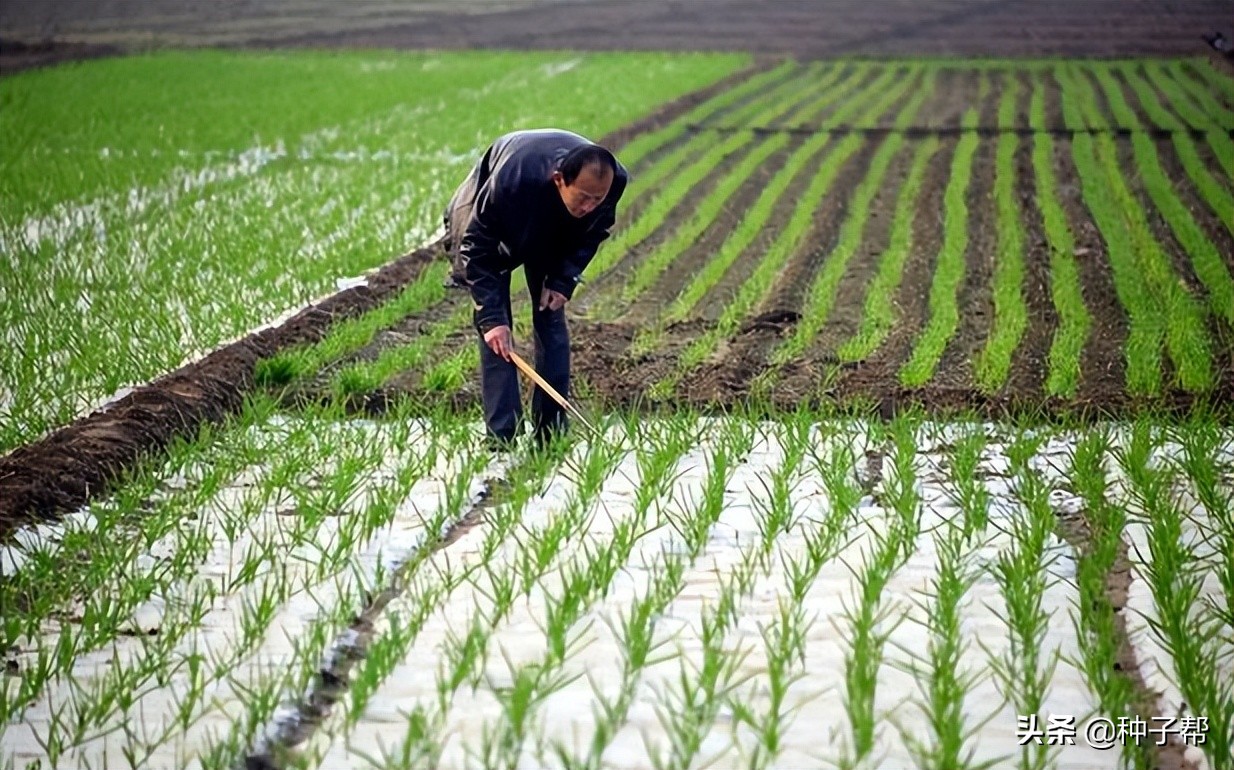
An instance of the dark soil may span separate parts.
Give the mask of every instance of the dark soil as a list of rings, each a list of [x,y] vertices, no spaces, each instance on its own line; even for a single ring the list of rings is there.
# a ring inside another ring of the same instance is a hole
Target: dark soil
[[[716,218],[702,233],[698,240],[687,248],[661,275],[655,284],[634,301],[623,315],[632,319],[653,319],[667,308],[691,282],[695,276],[715,255],[729,235],[735,230],[768,183],[783,166],[800,141],[793,141],[774,153],[748,177],[741,184],[722,208]],[[764,140],[755,139],[740,156],[726,164],[726,170],[738,164]],[[701,185],[696,194],[700,201],[704,198]]]
[[[1055,159],[1056,193],[1067,216],[1075,247],[1074,257],[1078,268],[1085,305],[1090,314],[1091,323],[1088,339],[1081,357],[1081,374],[1077,393],[1083,401],[1098,400],[1123,391],[1125,373],[1124,348],[1128,333],[1128,320],[1115,289],[1104,241],[1083,202],[1081,185],[1070,140],[1055,139]]]
[[[836,301],[808,352],[809,357],[835,362],[837,349],[857,332],[862,320],[869,285],[878,271],[880,256],[889,245],[891,225],[900,188],[909,172],[913,156],[917,148],[917,142],[904,142],[888,169],[882,185],[871,202],[868,221],[864,222],[860,244],[853,254],[836,290]]]
[[[966,197],[968,242],[965,251],[965,276],[957,289],[956,300],[960,311],[955,335],[949,340],[938,365],[938,375],[949,374],[952,380],[940,383],[963,387],[976,387],[975,367],[978,357],[982,354],[994,320],[993,293],[993,278],[997,257],[997,213],[993,194],[995,179],[998,140],[980,141],[974,155]],[[993,85],[981,103],[973,102],[978,111],[980,125],[995,125],[997,121],[998,91]],[[976,86],[970,86],[976,96]]]
[[[1052,299],[1051,256],[1040,208],[1036,200],[1031,140],[1018,145],[1015,161],[1016,180],[1015,193],[1024,229],[1025,284],[1023,288],[1023,295],[1028,311],[1028,324],[1020,344],[1015,353],[1004,392],[1042,392],[1049,369],[1049,353],[1059,321]]]
[[[844,372],[838,384],[840,392],[865,392],[880,387],[899,388],[899,369],[908,360],[917,336],[929,320],[928,298],[937,259],[942,243],[945,211],[944,194],[957,144],[956,139],[945,139],[937,153],[930,159],[917,202],[909,257],[905,264],[900,285],[893,299],[897,312],[897,322],[882,344],[870,357]]]
[[[1231,38],[1231,19],[1227,0],[1195,0],[1185,3],[1136,0],[775,0],[513,0],[503,3],[434,2],[395,4],[379,0],[260,0],[222,0],[208,4],[189,0],[109,0],[51,0],[16,2],[0,4],[0,73],[69,59],[170,46],[437,49],[729,50],[793,54],[799,57],[952,55],[1004,57],[1046,55],[1079,56],[1207,55],[1220,66],[1231,67],[1227,56],[1216,53],[1202,36],[1218,29]]]
[[[11,74],[25,70],[118,55],[122,52],[120,48],[110,45],[70,42],[46,38],[27,40],[10,39],[6,37],[0,37],[0,76]]]
[[[1132,581],[1131,564],[1128,558],[1129,547],[1125,538],[1120,538],[1117,555],[1106,577],[1105,598],[1113,612],[1114,635],[1118,645],[1115,676],[1121,677],[1129,683],[1135,695],[1132,711],[1151,728],[1170,727],[1165,720],[1172,715],[1163,713],[1156,693],[1148,685],[1141,670],[1127,630],[1125,610],[1130,585]],[[1196,766],[1185,759],[1186,747],[1177,735],[1167,732],[1168,739],[1165,746],[1155,746],[1155,739],[1144,744],[1151,747],[1154,770],[1190,770]],[[1057,518],[1056,531],[1079,555],[1092,549],[1092,536],[1089,523],[1083,515],[1059,514]]]

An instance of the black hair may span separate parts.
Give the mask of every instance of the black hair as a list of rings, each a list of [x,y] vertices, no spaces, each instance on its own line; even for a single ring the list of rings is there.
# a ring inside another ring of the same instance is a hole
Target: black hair
[[[558,169],[562,175],[566,184],[572,184],[584,167],[594,164],[606,165],[615,175],[617,168],[616,159],[608,149],[595,144],[583,144],[569,151],[561,160]]]

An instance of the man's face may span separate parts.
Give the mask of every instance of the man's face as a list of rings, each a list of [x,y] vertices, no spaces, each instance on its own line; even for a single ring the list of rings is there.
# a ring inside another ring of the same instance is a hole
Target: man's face
[[[613,171],[603,164],[590,164],[581,170],[572,184],[566,184],[560,172],[554,172],[553,179],[565,206],[571,215],[577,218],[585,216],[601,204],[608,194],[613,180]]]

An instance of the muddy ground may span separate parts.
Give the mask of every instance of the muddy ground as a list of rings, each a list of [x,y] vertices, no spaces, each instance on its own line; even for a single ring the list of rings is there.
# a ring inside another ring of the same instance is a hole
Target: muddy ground
[[[737,50],[794,54],[802,57],[934,55],[995,56],[1065,55],[1070,56],[1190,55],[1214,51],[1201,36],[1217,30],[1234,39],[1234,17],[1226,0],[877,0],[485,0],[397,2],[393,0],[219,0],[215,2],[181,0],[41,0],[37,2],[13,0],[0,5],[0,73],[62,60],[168,46],[273,47],[374,47],[400,49],[458,49],[481,48],[619,50]]]

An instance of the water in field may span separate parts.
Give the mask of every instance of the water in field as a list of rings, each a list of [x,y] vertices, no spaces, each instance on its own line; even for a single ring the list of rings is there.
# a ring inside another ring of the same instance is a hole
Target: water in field
[[[7,716],[0,765],[100,766],[142,757],[153,767],[223,766],[297,735],[308,767],[400,767],[400,757],[441,766],[744,767],[909,766],[971,762],[1017,767],[1023,752],[1043,752],[1057,768],[1117,767],[1121,749],[1090,747],[1083,727],[1100,709],[1101,684],[1084,671],[1099,660],[1101,631],[1079,614],[1088,543],[1069,522],[1099,520],[1081,475],[1102,468],[1108,504],[1123,511],[1132,577],[1122,612],[1144,684],[1161,692],[1156,713],[1203,716],[1187,699],[1168,635],[1152,625],[1162,614],[1165,578],[1144,568],[1165,532],[1143,513],[1178,521],[1176,544],[1201,579],[1186,622],[1230,635],[1215,607],[1229,601],[1220,577],[1231,522],[1212,507],[1231,501],[1231,433],[1188,451],[1178,436],[1109,428],[1111,448],[1090,468],[1077,448],[1087,432],[1051,431],[1036,441],[985,424],[875,424],[823,420],[794,431],[781,424],[711,420],[609,426],[607,444],[575,443],[562,458],[536,466],[520,454],[492,457],[480,450],[478,425],[305,423],[281,418],[247,435],[262,457],[186,508],[181,523],[145,544],[138,523],[110,524],[83,511],[56,529],[29,530],[3,553],[6,581],[60,560],[67,532],[99,529],[142,545],[98,579],[97,591],[132,597],[115,632],[79,646],[24,708],[13,706],[24,677],[5,678]],[[29,673],[98,606],[80,595],[54,613],[9,657]],[[1034,697],[1042,730],[1052,715],[1075,717],[1074,744],[1021,746],[1020,716]],[[341,698],[306,722],[304,706],[329,691],[314,674],[323,663],[349,680]],[[172,506],[200,488],[205,468],[190,468],[166,481],[156,505]],[[1174,461],[1199,450],[1216,471],[1215,498]],[[1225,682],[1234,680],[1229,656],[1217,656]],[[434,551],[427,547],[443,531],[454,541]],[[1151,480],[1162,480],[1172,493],[1153,497]]]

